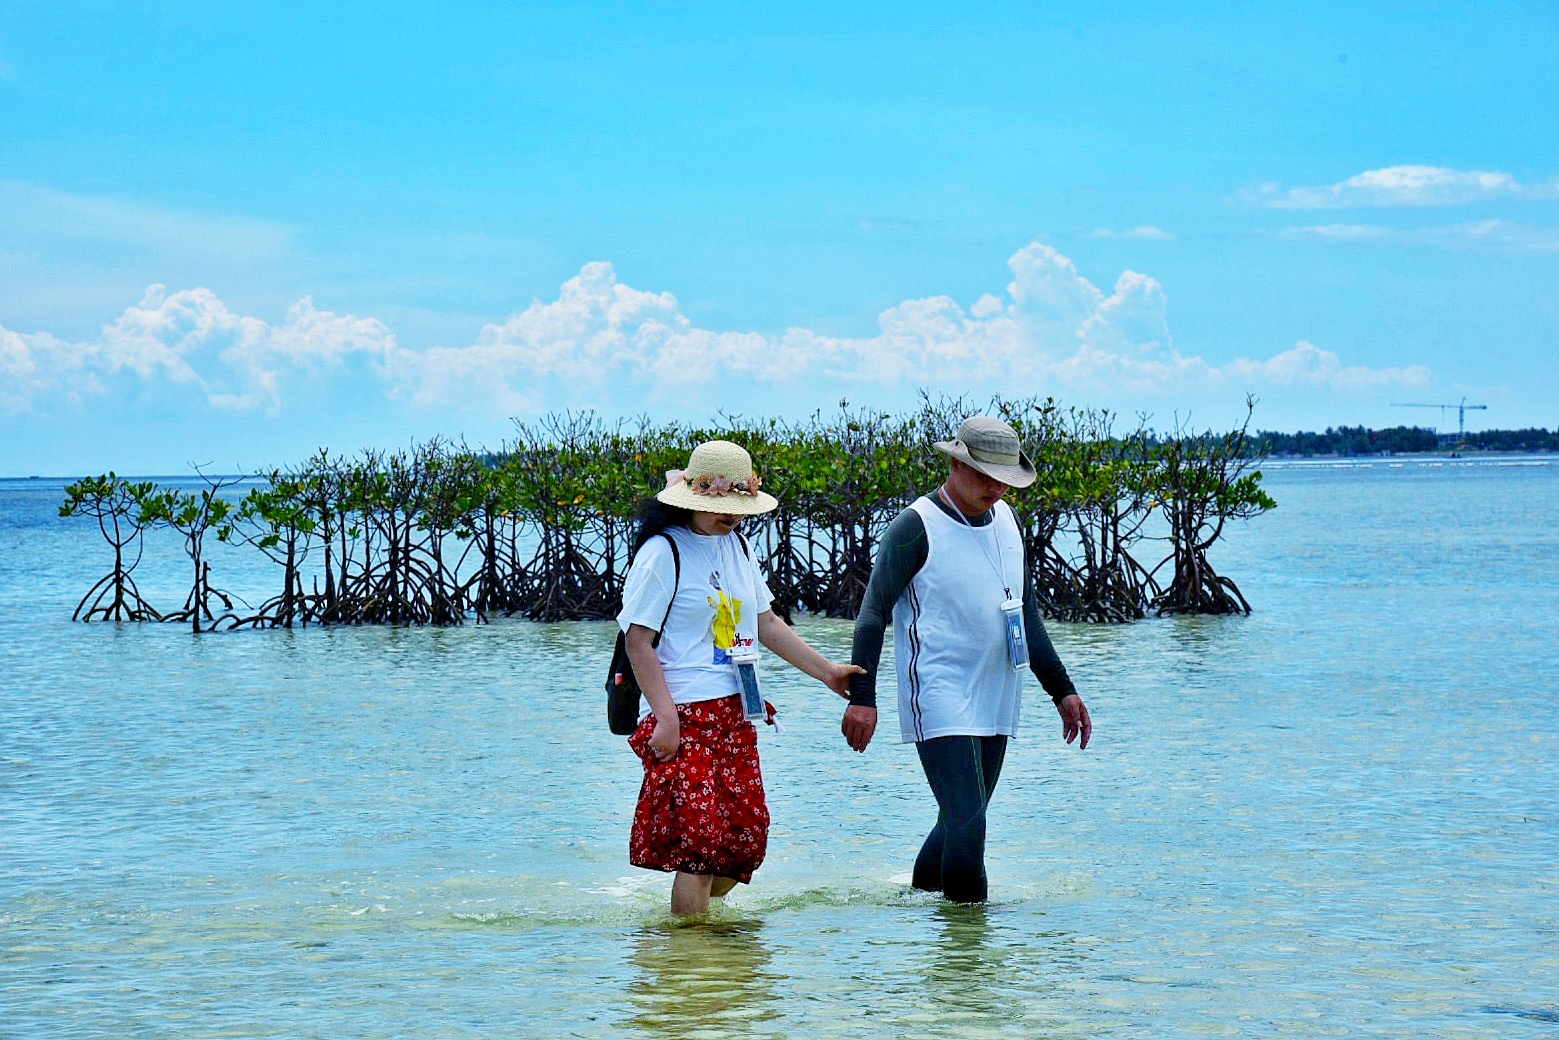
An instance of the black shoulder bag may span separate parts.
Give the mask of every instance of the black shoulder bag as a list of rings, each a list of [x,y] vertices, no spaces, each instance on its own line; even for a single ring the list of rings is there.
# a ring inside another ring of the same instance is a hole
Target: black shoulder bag
[[[631,735],[638,726],[641,690],[625,645],[625,633],[619,629],[605,687],[607,695],[607,715],[610,732],[617,735]],[[663,534],[671,548],[675,570],[672,594],[660,627],[653,638],[651,646],[658,646],[672,607],[680,580],[680,554],[674,539]]]

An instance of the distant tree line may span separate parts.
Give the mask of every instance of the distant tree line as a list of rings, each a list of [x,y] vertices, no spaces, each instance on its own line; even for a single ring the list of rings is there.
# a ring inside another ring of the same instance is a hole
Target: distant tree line
[[[930,445],[951,438],[965,414],[1000,414],[1018,429],[1040,473],[1033,487],[1010,493],[1045,613],[1065,620],[1128,621],[1153,614],[1250,612],[1236,582],[1214,570],[1208,555],[1230,521],[1254,517],[1276,505],[1260,485],[1260,448],[1241,427],[1227,431],[1117,431],[1113,415],[1037,399],[995,400],[978,407],[963,399],[924,397],[918,410],[898,415],[847,406],[797,422],[724,417],[709,426],[604,421],[590,413],[558,413],[517,426],[514,440],[491,452],[437,440],[398,452],[337,456],[323,450],[303,463],[246,478],[204,478],[194,491],[126,480],[111,473],[70,484],[60,513],[95,519],[113,554],[112,569],[83,596],[74,616],[83,620],[176,621],[197,632],[221,628],[381,623],[446,625],[507,615],[547,621],[609,618],[617,611],[639,507],[700,441],[719,437],[745,444],[780,508],[743,525],[781,612],[850,617],[858,610],[878,543],[893,516],[944,478],[947,460]],[[134,581],[146,536],[179,535],[189,567],[189,593],[175,610],[153,607]],[[209,539],[247,546],[275,564],[275,594],[253,607],[219,586],[212,575]]]
[[[1559,451],[1559,430],[1551,431],[1537,428],[1514,430],[1490,430],[1466,434],[1461,443],[1469,450],[1521,452]]]
[[[1307,432],[1287,433],[1260,431],[1250,438],[1253,449],[1259,453],[1274,456],[1345,456],[1429,452],[1444,450],[1520,452],[1559,451],[1559,431],[1551,432],[1545,429],[1493,430],[1466,433],[1462,438],[1448,445],[1434,429],[1400,426],[1378,430],[1362,427],[1341,426],[1327,429],[1323,433]]]

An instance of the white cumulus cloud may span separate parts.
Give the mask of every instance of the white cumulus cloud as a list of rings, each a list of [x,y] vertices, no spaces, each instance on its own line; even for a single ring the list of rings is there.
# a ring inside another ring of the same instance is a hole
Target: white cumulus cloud
[[[342,368],[347,358],[365,357],[382,366],[396,348],[394,337],[380,321],[318,311],[307,297],[291,307],[283,324],[273,326],[258,318],[236,314],[208,288],[198,288],[169,293],[163,285],[153,285],[138,304],[127,309],[92,342],[66,342],[43,332],[25,335],[0,327],[0,408],[10,411],[26,410],[38,400],[56,396],[75,401],[112,394],[130,379],[133,385],[188,387],[216,408],[280,408],[288,382],[322,377]]]
[[[93,350],[90,346],[67,343],[45,333],[23,335],[0,326],[0,413],[25,411],[36,398],[57,395],[76,400],[83,394],[100,393],[103,388],[98,379]]]
[[[1328,185],[1285,188],[1274,184],[1263,185],[1256,191],[1255,201],[1270,208],[1308,210],[1438,206],[1507,199],[1559,197],[1559,181],[1533,185],[1520,183],[1513,175],[1496,171],[1461,170],[1425,165],[1399,165],[1362,172],[1341,182]]]
[[[1093,403],[1133,400],[1178,401],[1272,389],[1350,394],[1426,383],[1427,369],[1355,367],[1305,341],[1270,357],[1217,364],[1179,350],[1170,331],[1167,293],[1155,278],[1129,269],[1103,290],[1052,246],[1035,241],[1009,257],[1009,283],[966,306],[946,295],[906,300],[881,312],[873,334],[843,338],[796,326],[778,333],[701,328],[684,313],[675,295],[624,285],[609,262],[588,263],[549,300],[539,300],[502,322],[487,324],[469,345],[410,349],[377,319],[322,311],[305,297],[277,324],[235,312],[206,287],[170,292],[156,285],[89,342],[66,342],[42,332],[26,335],[0,328],[0,408],[17,412],[53,400],[117,399],[158,387],[196,396],[217,410],[278,410],[325,385],[344,391],[336,404],[360,410],[387,396],[416,406],[492,417],[584,406],[624,414],[670,404],[705,415],[717,409],[774,414],[850,396],[901,399],[921,386],[941,391],[1046,394]]]
[[[1279,388],[1309,388],[1348,392],[1366,392],[1385,389],[1426,386],[1430,379],[1430,369],[1421,365],[1381,368],[1345,365],[1336,353],[1319,349],[1309,341],[1300,341],[1294,348],[1279,353],[1263,361],[1237,360],[1226,367],[1229,381]]]
[[[591,263],[564,284],[556,301],[538,302],[503,323],[487,325],[471,346],[396,353],[393,362],[397,394],[428,404],[467,404],[480,397],[492,407],[528,412],[562,403],[597,404],[609,400],[614,388],[630,387],[639,402],[665,401],[717,383],[743,386],[755,381],[783,389],[830,388],[835,395],[866,387],[942,387],[1083,395],[1258,390],[1263,387],[1322,387],[1343,393],[1378,386],[1418,385],[1428,378],[1422,367],[1374,369],[1343,365],[1338,357],[1305,342],[1264,361],[1242,359],[1221,366],[1178,352],[1169,328],[1167,296],[1161,284],[1148,275],[1126,270],[1107,293],[1081,275],[1072,261],[1050,246],[1036,241],[1013,255],[1007,264],[1013,276],[1002,295],[985,294],[966,308],[946,295],[908,300],[880,313],[875,335],[843,338],[794,327],[776,335],[700,329],[683,312],[673,294],[642,291],[620,283],[610,263]]]

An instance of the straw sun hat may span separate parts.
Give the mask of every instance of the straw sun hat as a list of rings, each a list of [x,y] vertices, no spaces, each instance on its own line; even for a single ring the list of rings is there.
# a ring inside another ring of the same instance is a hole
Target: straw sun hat
[[[1025,488],[1037,479],[1037,472],[1028,456],[1022,451],[1019,436],[1013,428],[1002,420],[983,416],[972,416],[963,421],[954,440],[934,442],[934,447],[980,472],[1014,488]]]
[[[742,515],[758,515],[777,508],[777,499],[759,489],[761,481],[754,471],[749,453],[739,445],[727,441],[715,440],[698,445],[692,452],[686,469],[669,471],[666,475],[666,487],[655,496],[662,503],[701,512]]]

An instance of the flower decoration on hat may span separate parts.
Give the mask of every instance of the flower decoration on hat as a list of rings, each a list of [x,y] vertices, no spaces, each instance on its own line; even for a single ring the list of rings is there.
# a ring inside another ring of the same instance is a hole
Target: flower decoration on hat
[[[761,478],[755,473],[745,480],[733,481],[724,475],[684,476],[684,480],[693,493],[704,496],[718,497],[733,493],[750,497],[757,496],[761,487]]]

